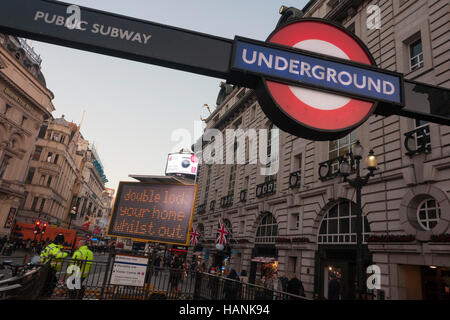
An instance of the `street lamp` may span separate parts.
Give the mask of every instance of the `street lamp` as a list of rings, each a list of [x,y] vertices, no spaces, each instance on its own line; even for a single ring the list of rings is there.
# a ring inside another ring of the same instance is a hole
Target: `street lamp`
[[[343,161],[340,165],[340,173],[344,178],[344,182],[348,182],[352,187],[356,189],[357,214],[356,221],[357,245],[357,258],[358,286],[357,291],[359,299],[362,299],[362,295],[365,290],[364,287],[364,277],[365,271],[363,267],[363,248],[362,244],[363,232],[362,216],[361,197],[361,193],[362,187],[368,183],[369,178],[374,176],[374,172],[377,168],[378,160],[371,149],[368,156],[366,159],[366,164],[369,171],[365,176],[361,176],[360,163],[364,153],[364,149],[358,140],[352,148],[351,153],[347,154],[350,156],[351,162],[356,165],[356,177],[352,179],[348,178],[351,172],[351,166],[348,161]]]
[[[68,229],[70,229],[71,223],[74,216],[75,218],[75,216],[77,212],[77,208],[74,206],[73,206],[70,211],[70,219]]]

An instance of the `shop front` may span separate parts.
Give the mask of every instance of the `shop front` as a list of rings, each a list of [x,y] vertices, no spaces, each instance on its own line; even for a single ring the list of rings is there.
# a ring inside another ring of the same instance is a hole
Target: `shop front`
[[[262,283],[264,279],[270,278],[272,274],[278,271],[278,254],[275,245],[256,245],[252,251],[252,255],[250,267],[249,282],[255,284]]]

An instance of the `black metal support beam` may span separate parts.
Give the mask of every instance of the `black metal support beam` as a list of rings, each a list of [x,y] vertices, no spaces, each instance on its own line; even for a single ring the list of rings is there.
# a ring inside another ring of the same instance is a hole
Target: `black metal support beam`
[[[230,83],[254,89],[260,78],[247,72],[232,71],[230,67],[233,50],[233,40],[187,30],[93,9],[81,7],[81,22],[77,28],[71,29],[64,24],[74,16],[66,10],[71,4],[56,1],[44,0],[3,0],[0,4],[0,32],[12,35],[83,50],[156,65],[218,78],[225,79]],[[405,107],[400,108],[384,102],[379,102],[376,114],[388,116],[394,114],[429,121],[450,126],[450,90],[412,81],[404,80]]]
[[[5,0],[0,2],[0,31],[12,35],[93,52],[195,73],[224,79],[228,76],[229,63],[233,40],[226,39],[183,29],[115,14],[84,7],[80,7],[81,11],[81,20],[80,29],[70,29],[65,26],[66,20],[73,15],[66,12],[70,4],[57,1],[43,0]]]

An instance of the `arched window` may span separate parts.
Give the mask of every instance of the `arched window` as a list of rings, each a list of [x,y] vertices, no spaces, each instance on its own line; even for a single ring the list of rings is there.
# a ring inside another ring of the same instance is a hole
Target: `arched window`
[[[356,227],[357,205],[348,200],[343,200],[331,207],[323,219],[319,230],[318,241],[319,244],[356,244],[357,240],[356,238],[357,232]],[[366,243],[370,234],[370,230],[367,218],[363,215],[363,243]]]
[[[266,213],[262,218],[260,223],[258,227],[256,236],[255,243],[260,244],[275,244],[276,239],[278,236],[278,227],[276,219],[275,219],[271,213]]]
[[[417,209],[417,218],[420,225],[424,230],[430,230],[434,228],[437,224],[440,218],[440,208],[438,202],[434,198],[430,197],[420,203]]]

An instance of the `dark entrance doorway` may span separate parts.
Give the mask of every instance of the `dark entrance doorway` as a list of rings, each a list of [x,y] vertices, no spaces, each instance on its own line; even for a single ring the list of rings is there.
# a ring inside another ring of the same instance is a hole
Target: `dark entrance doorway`
[[[450,300],[450,268],[430,266],[422,266],[421,269],[422,291],[423,300]]]
[[[357,256],[356,245],[320,245],[316,255],[315,282],[315,291],[320,299],[329,299],[352,300],[357,298],[357,279],[358,271],[356,265],[356,258]],[[372,263],[372,257],[365,245],[363,258],[364,270]]]

